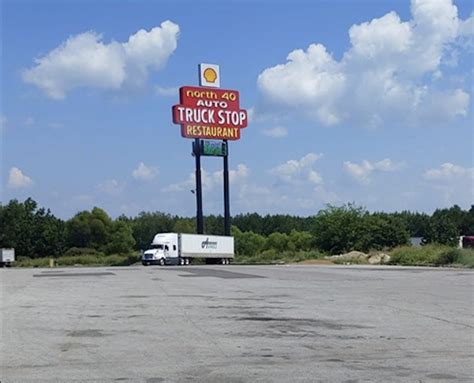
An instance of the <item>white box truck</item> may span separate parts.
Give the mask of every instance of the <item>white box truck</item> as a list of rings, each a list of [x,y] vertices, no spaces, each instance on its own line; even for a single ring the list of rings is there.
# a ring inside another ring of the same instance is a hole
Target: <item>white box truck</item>
[[[0,267],[5,267],[3,266],[10,267],[11,265],[15,259],[15,250],[12,248],[4,248],[0,249]]]
[[[166,264],[187,265],[191,263],[193,259],[200,258],[205,259],[206,263],[212,263],[229,264],[234,257],[234,238],[229,236],[223,236],[196,234],[164,233],[160,233],[155,235],[149,249],[142,254],[142,264],[145,266],[153,264],[166,265]]]

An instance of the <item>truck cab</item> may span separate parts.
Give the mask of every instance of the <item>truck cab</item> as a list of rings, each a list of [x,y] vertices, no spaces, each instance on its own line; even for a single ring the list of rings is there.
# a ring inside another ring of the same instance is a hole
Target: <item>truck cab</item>
[[[164,233],[155,235],[151,244],[149,248],[143,253],[142,258],[142,264],[145,266],[153,264],[165,265],[166,264],[180,264],[180,261],[178,245],[178,235],[174,233]]]

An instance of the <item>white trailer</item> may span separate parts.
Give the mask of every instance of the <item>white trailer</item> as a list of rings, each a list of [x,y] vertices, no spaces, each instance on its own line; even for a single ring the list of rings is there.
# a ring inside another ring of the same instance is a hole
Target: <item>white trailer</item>
[[[229,264],[234,257],[234,238],[229,236],[223,236],[196,234],[166,233],[160,233],[155,235],[149,249],[144,252],[142,256],[142,264],[146,266],[153,264],[166,265],[164,264],[186,265],[191,263],[193,259],[200,258],[204,259],[208,263],[212,263]]]
[[[10,267],[11,265],[15,260],[15,250],[12,248],[4,248],[0,249],[0,267]]]

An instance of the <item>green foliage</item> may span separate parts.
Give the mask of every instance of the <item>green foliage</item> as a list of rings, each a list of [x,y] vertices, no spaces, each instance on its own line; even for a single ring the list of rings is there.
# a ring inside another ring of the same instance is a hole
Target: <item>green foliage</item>
[[[186,218],[179,218],[175,223],[172,231],[178,233],[183,233],[192,234],[196,233],[196,225],[195,220]]]
[[[293,229],[290,233],[289,238],[290,243],[294,245],[294,250],[299,251],[308,251],[312,248],[313,238],[313,237],[310,232],[305,232],[307,231],[300,232]]]
[[[66,223],[67,231],[67,245],[71,247],[86,247],[93,248],[97,250],[103,250],[107,244],[109,239],[108,237],[112,226],[112,221],[105,211],[99,208],[94,207],[91,212],[87,211],[83,211],[77,214]]]
[[[69,247],[87,248],[91,248],[107,254],[118,253],[126,254],[132,250],[135,243],[131,223],[122,217],[114,221],[110,218],[104,210],[94,207],[91,212],[87,211],[83,211],[77,214],[66,223],[67,233],[67,243]]]
[[[424,243],[436,244],[457,245],[459,235],[474,235],[474,205],[467,212],[456,205],[448,209],[437,209],[432,216],[422,213],[404,211],[400,213],[370,213],[365,209],[352,204],[337,207],[329,206],[312,217],[295,217],[287,215],[270,215],[262,216],[256,213],[236,215],[233,219],[232,233],[235,238],[235,250],[238,257],[253,262],[277,262],[284,260],[304,258],[314,250],[332,254],[358,250],[363,251],[391,249],[408,243],[409,236],[424,236]],[[87,262],[102,264],[107,257],[116,254],[130,254],[133,249],[144,249],[148,247],[155,234],[161,232],[195,233],[195,218],[178,217],[158,212],[148,213],[142,212],[136,217],[129,218],[123,215],[115,220],[111,219],[105,211],[97,207],[89,211],[80,212],[66,222],[54,217],[49,210],[39,208],[36,202],[30,198],[22,202],[13,199],[5,206],[0,205],[0,246],[15,248],[18,259],[35,264],[43,264],[41,260],[36,263],[35,258],[61,258],[63,263],[72,264]],[[446,248],[443,254],[430,252],[431,247],[424,247],[420,254],[411,248],[398,248],[395,252],[395,261],[405,264],[468,264],[473,259],[468,251]],[[223,235],[223,216],[205,216],[205,233]],[[123,257],[110,258],[110,262],[120,263]]]
[[[459,251],[455,255],[452,263],[465,266],[465,267],[474,268],[474,249],[459,249]]]
[[[135,242],[135,249],[139,250],[148,248],[155,234],[158,233],[172,232],[174,229],[175,219],[167,214],[157,212],[151,213],[141,212],[137,217],[131,220],[132,231]]]
[[[209,215],[211,216],[204,217],[204,225],[205,231],[207,234],[216,235],[224,235],[224,220],[223,216],[219,215],[220,216]]]
[[[56,256],[62,253],[65,248],[64,236],[65,232],[64,222],[53,216],[50,211],[42,208],[38,209],[37,203],[29,197],[22,203],[12,199],[6,206],[0,206],[0,247],[14,248],[18,257],[28,257],[33,258],[49,256]]]
[[[281,263],[294,263],[311,260],[319,260],[324,258],[324,254],[316,251],[286,251],[282,253],[278,253],[275,249],[269,249],[271,250],[266,250],[258,254],[249,255],[236,255],[234,262],[236,264],[270,264],[274,263],[278,264]]]
[[[289,246],[289,239],[288,235],[282,233],[276,232],[271,234],[267,237],[265,244],[265,249],[268,250],[274,250],[278,252],[282,252],[286,250],[290,250],[288,244]]]
[[[265,238],[258,234],[251,232],[252,231],[243,233],[236,227],[232,226],[231,230],[234,237],[234,241],[235,253],[239,255],[255,255],[261,252],[265,244]]]
[[[310,231],[313,218],[311,217],[298,217],[287,215],[271,215],[261,216],[256,213],[249,213],[245,214],[240,214],[233,217],[232,224],[237,227],[243,232],[251,231],[255,233],[267,236],[275,232],[278,232],[288,234],[293,230],[302,231]]]
[[[69,248],[65,253],[64,256],[73,257],[78,256],[91,255],[96,257],[99,256],[104,256],[104,253],[99,252],[95,249],[89,248],[83,248],[71,247],[73,248]]]
[[[418,265],[432,265],[439,264],[438,260],[441,254],[451,249],[447,246],[433,245],[428,245],[420,247],[415,247],[405,246],[394,249],[390,255],[391,257],[390,264],[411,265],[413,266]]]
[[[398,245],[407,244],[409,240],[409,234],[403,221],[397,217],[383,213],[378,213],[370,214],[363,208],[350,204],[339,207],[329,206],[325,209],[320,211],[315,219],[313,229],[314,239],[314,243],[317,248],[332,254],[339,254],[354,250],[366,252],[370,250],[379,250],[387,248],[391,248]]]
[[[448,210],[444,209],[440,210],[438,208],[434,213],[430,220],[429,226],[426,234],[424,238],[424,243],[436,243],[451,246],[455,246],[458,242],[460,231],[456,223],[456,219],[451,218]]]
[[[112,254],[116,253],[121,254],[126,254],[130,252],[135,244],[135,239],[133,238],[133,234],[131,226],[126,222],[116,220],[112,225],[110,229],[110,233],[108,237],[108,241],[104,249],[107,254]]]

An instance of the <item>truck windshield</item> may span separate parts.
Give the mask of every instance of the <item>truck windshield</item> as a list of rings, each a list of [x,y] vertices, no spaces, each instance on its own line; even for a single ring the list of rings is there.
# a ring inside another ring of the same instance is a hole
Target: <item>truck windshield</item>
[[[163,249],[163,245],[161,244],[151,244],[150,248],[153,249]]]

